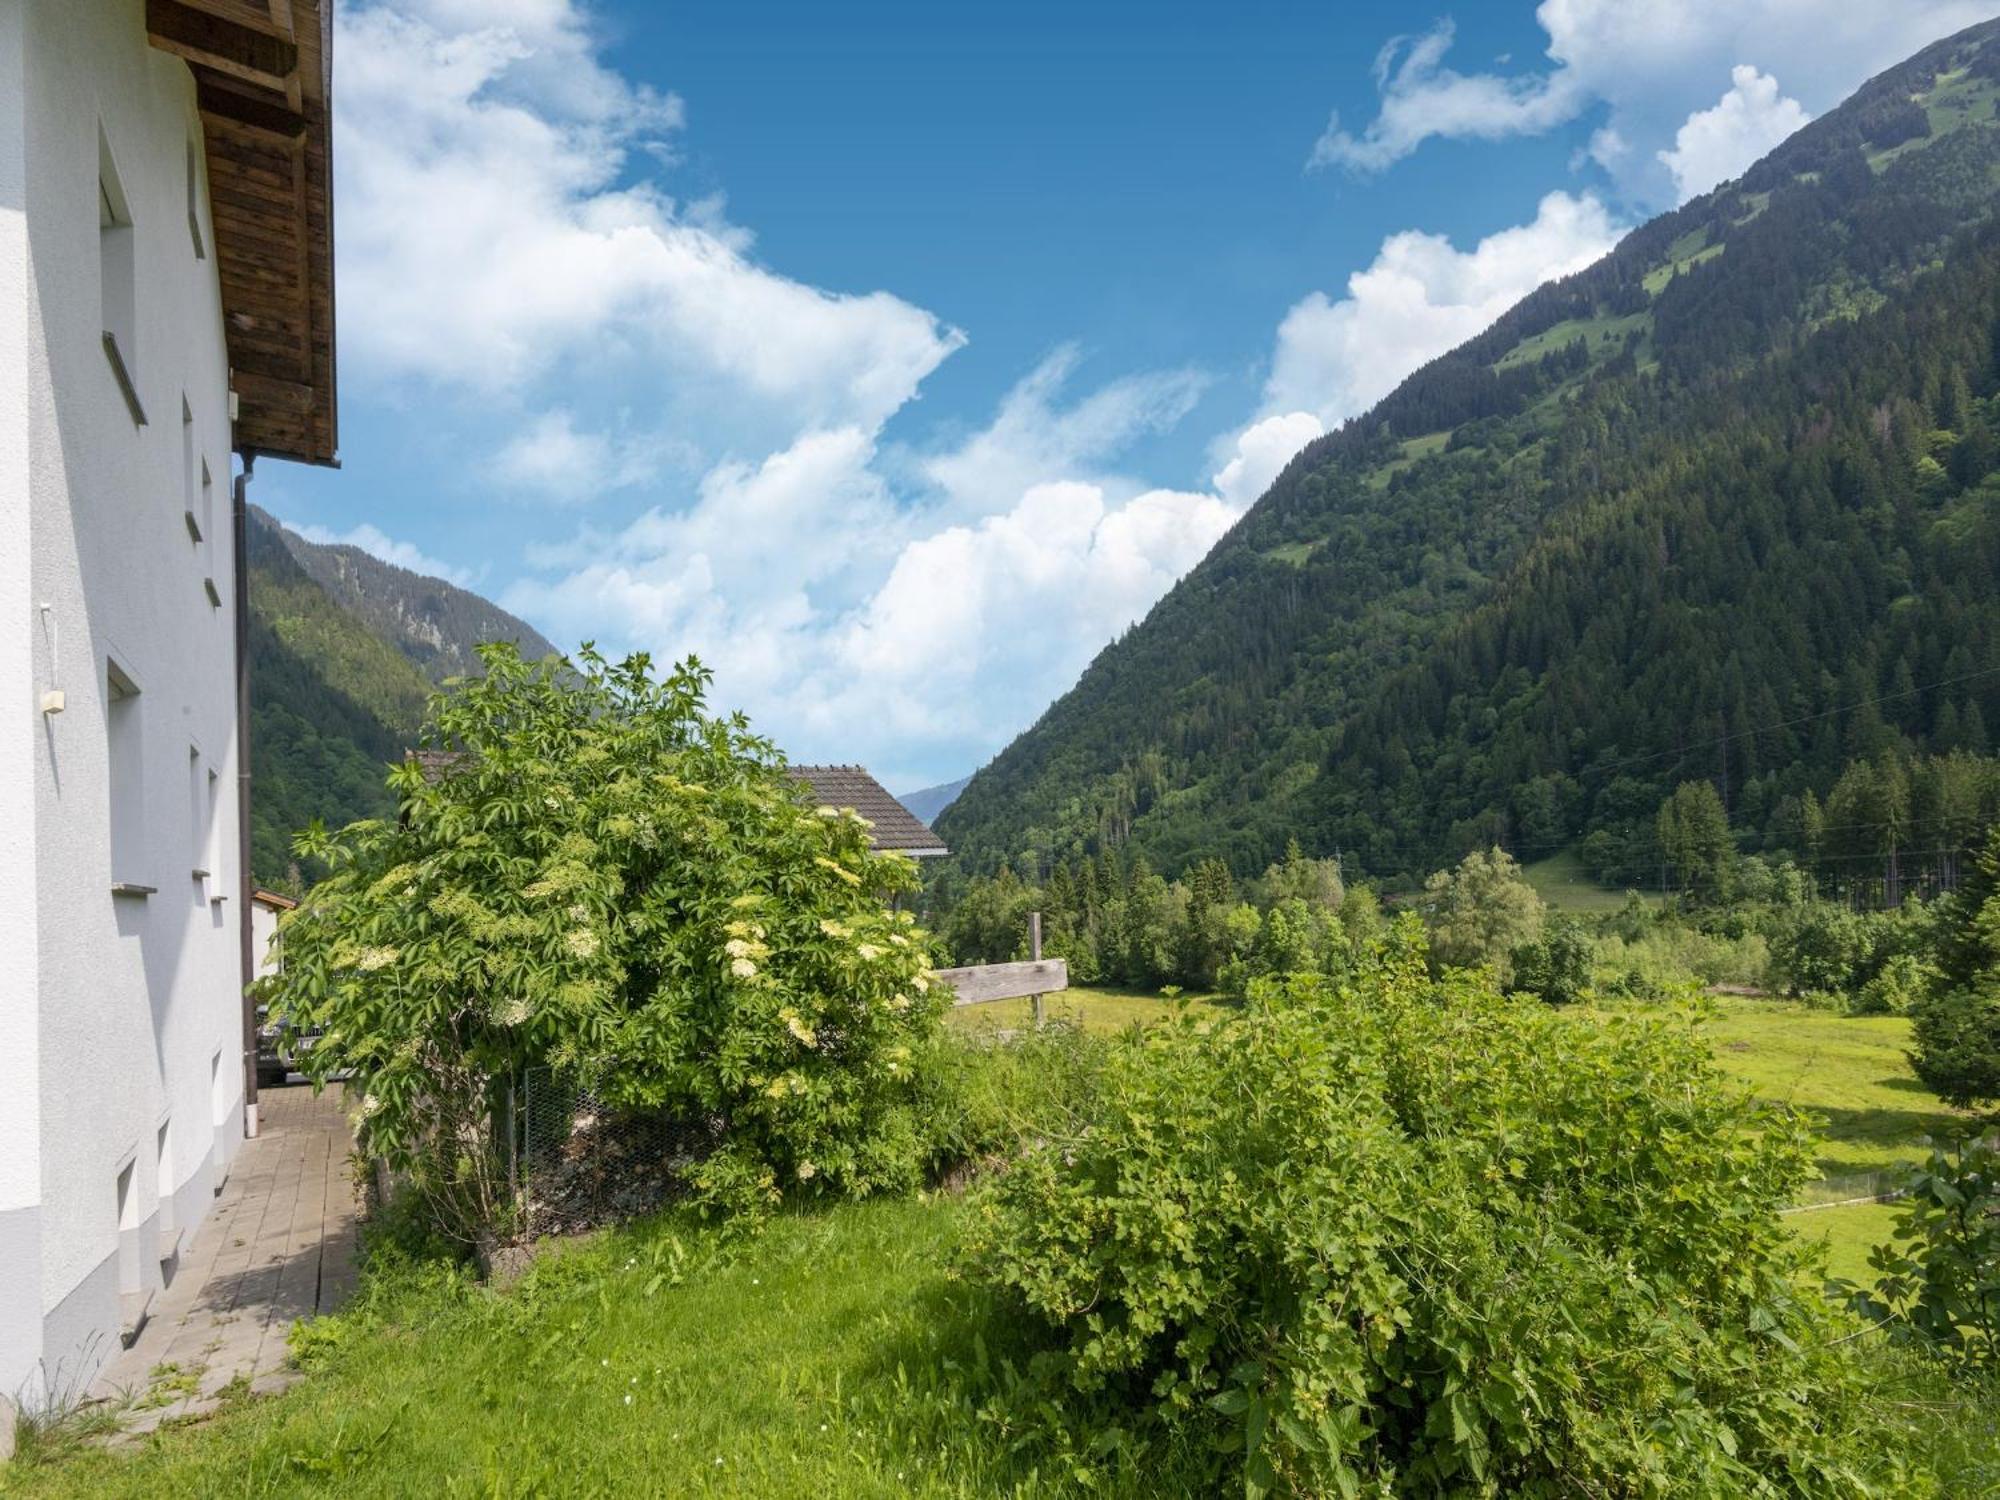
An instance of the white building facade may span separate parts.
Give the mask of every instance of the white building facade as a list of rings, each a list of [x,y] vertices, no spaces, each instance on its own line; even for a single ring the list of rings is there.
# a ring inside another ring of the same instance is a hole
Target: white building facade
[[[236,372],[224,250],[241,255],[209,194],[215,129],[198,64],[150,30],[146,0],[0,0],[0,621],[0,1114],[0,1392],[32,1407],[82,1392],[170,1278],[245,1137],[244,894],[238,668],[238,567],[231,498]]]

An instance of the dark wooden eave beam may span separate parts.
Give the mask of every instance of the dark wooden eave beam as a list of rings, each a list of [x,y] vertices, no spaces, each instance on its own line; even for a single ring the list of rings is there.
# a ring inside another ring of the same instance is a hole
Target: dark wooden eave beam
[[[298,45],[262,12],[250,5],[221,0],[147,0],[147,25],[150,44],[202,68],[285,95],[296,91]]]
[[[309,126],[306,116],[283,99],[266,91],[246,88],[218,75],[197,70],[196,79],[198,107],[205,116],[222,119],[287,140],[295,140],[304,136]]]

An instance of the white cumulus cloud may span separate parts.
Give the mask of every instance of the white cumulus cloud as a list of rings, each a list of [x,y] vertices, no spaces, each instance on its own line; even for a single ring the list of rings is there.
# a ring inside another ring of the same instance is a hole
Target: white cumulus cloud
[[[1797,100],[1781,95],[1777,79],[1747,64],[1734,67],[1731,87],[1712,108],[1691,114],[1676,133],[1674,146],[1656,153],[1672,176],[1681,204],[1736,176],[1808,122],[1809,116]]]
[[[1547,66],[1523,71],[1461,73],[1445,65],[1454,32],[1448,20],[1419,36],[1393,39],[1375,63],[1378,113],[1357,133],[1333,119],[1312,149],[1308,165],[1372,173],[1404,159],[1432,138],[1489,140],[1544,132],[1601,108],[1606,113],[1587,153],[1612,173],[1621,191],[1643,202],[1666,201],[1677,185],[1659,156],[1693,112],[1706,110],[1735,65],[1750,57],[1781,70],[1788,90],[1809,113],[1831,108],[1868,77],[1942,37],[1993,15],[1991,0],[1898,0],[1890,5],[1838,0],[1542,0],[1535,17],[1547,37]]]
[[[1442,64],[1455,36],[1455,26],[1447,17],[1422,35],[1393,37],[1378,54],[1373,70],[1381,101],[1377,116],[1358,137],[1342,128],[1336,112],[1308,156],[1309,169],[1340,165],[1359,171],[1378,171],[1404,158],[1431,136],[1494,140],[1522,134],[1538,134],[1574,117],[1587,98],[1569,70],[1504,77],[1488,74],[1464,75]]]
[[[585,503],[603,493],[645,483],[659,475],[663,460],[671,453],[693,457],[686,444],[675,445],[656,435],[637,436],[580,428],[567,407],[556,407],[531,415],[495,454],[488,471],[504,486],[559,503]]]
[[[679,100],[634,86],[601,65],[583,15],[570,0],[518,0],[495,6],[460,0],[379,0],[340,11],[341,105],[337,118],[343,342],[364,369],[488,390],[518,389],[562,364],[601,376],[639,368],[690,428],[706,417],[781,440],[812,427],[879,423],[910,399],[920,382],[964,340],[927,312],[885,292],[834,293],[785,277],[752,259],[750,235],[726,222],[715,203],[681,204],[630,171],[634,150],[669,150],[684,121]]]
[[[1293,306],[1281,323],[1264,401],[1265,414],[1309,413],[1327,428],[1364,411],[1418,367],[1482,330],[1541,282],[1582,269],[1611,249],[1621,232],[1602,203],[1593,196],[1553,192],[1543,198],[1532,222],[1497,231],[1463,252],[1442,236],[1409,230],[1387,238],[1371,265],[1349,276],[1346,296],[1336,299],[1315,291]]]
[[[1275,414],[1251,424],[1227,444],[1230,455],[1212,479],[1217,493],[1236,507],[1246,507],[1260,497],[1298,452],[1326,431],[1325,423],[1310,411],[1292,411]]]
[[[1018,730],[1080,673],[1104,642],[1134,622],[1222,536],[1240,512],[1217,496],[1152,489],[1119,503],[1097,484],[1065,481],[1035,485],[1009,511],[919,538],[903,550],[881,586],[834,640],[825,710],[837,722],[875,706],[896,733],[923,738],[967,733],[990,744]],[[1011,670],[1023,660],[1036,663],[1030,675]]]

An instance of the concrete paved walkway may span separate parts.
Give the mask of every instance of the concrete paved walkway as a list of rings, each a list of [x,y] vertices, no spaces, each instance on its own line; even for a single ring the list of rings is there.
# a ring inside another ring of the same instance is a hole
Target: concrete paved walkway
[[[262,1090],[260,1135],[242,1145],[224,1189],[183,1255],[177,1276],[157,1298],[137,1341],[109,1365],[92,1393],[99,1398],[132,1403],[125,1430],[142,1434],[173,1418],[206,1413],[218,1404],[223,1389],[241,1381],[256,1394],[282,1388],[292,1378],[286,1367],[287,1333],[294,1320],[336,1308],[353,1288],[356,1203],[349,1159],[352,1141],[338,1084],[316,1097],[306,1085]]]

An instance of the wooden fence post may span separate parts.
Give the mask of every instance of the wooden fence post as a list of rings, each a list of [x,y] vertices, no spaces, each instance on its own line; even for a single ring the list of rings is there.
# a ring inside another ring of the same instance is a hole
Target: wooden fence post
[[[1037,963],[1043,959],[1042,936],[1042,914],[1038,911],[1029,914],[1029,924],[1031,959]],[[1037,993],[1031,997],[1032,1019],[1034,1027],[1038,1030],[1043,1026],[1044,1018],[1043,994]]]

